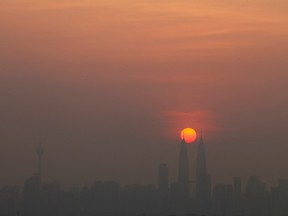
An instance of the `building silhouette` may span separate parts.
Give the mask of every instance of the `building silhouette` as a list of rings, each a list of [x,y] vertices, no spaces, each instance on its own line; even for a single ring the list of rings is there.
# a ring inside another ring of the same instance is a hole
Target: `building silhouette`
[[[234,177],[233,184],[233,204],[234,212],[236,213],[240,213],[240,209],[241,205],[240,207],[242,196],[242,186],[241,177]]]
[[[96,215],[107,216],[132,216],[136,215],[165,216],[179,215],[194,216],[281,216],[288,215],[288,179],[280,179],[277,185],[269,189],[263,181],[257,176],[250,176],[244,185],[240,177],[234,177],[230,183],[216,183],[211,197],[211,181],[206,169],[206,160],[204,143],[201,135],[198,144],[196,163],[196,192],[195,197],[190,195],[188,157],[187,144],[183,138],[180,144],[178,181],[169,184],[168,166],[163,163],[158,166],[158,188],[153,185],[132,184],[123,186],[119,183],[114,181],[97,181],[91,186],[77,186],[70,189],[63,188],[61,182],[56,181],[44,184],[41,183],[43,148],[40,141],[36,151],[38,158],[38,171],[26,180],[21,191],[19,186],[8,186],[0,187],[0,216],[40,216],[92,216]]]
[[[233,208],[233,186],[229,184],[216,184],[214,190],[213,194],[214,202],[214,212],[217,214],[225,216],[226,215],[228,216],[232,214]]]
[[[190,194],[189,179],[189,173],[188,158],[187,145],[185,141],[184,136],[183,138],[180,145],[179,161],[178,174],[178,186],[179,198],[182,199],[188,199]]]
[[[211,191],[211,181],[210,177],[207,173],[206,166],[206,158],[204,144],[202,134],[201,135],[200,140],[199,140],[197,152],[196,177],[196,198],[198,211],[201,213],[206,213],[209,208],[210,199]]]
[[[10,216],[18,214],[17,213],[17,209],[20,199],[19,201],[20,188],[17,186],[5,186],[1,188],[0,189],[0,215],[8,215],[6,216],[12,215]]]
[[[268,194],[266,188],[266,183],[262,182],[259,176],[251,176],[248,180],[246,184],[246,189],[244,207],[243,205],[244,210],[250,212],[251,214],[258,215],[267,215],[267,212],[269,212],[270,198],[269,200]]]
[[[271,203],[271,207],[273,210],[271,213],[271,214],[276,215],[288,215],[288,205],[287,207],[288,199],[288,179],[279,179],[278,182],[278,186],[271,189],[271,198],[272,202]]]

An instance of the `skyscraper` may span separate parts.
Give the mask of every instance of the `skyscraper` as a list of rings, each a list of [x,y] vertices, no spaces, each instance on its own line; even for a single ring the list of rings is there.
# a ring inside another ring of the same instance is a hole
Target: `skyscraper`
[[[187,145],[183,136],[182,142],[181,140],[179,159],[179,165],[178,178],[178,182],[179,194],[181,198],[188,199],[189,197],[190,192],[189,183],[189,173],[188,158]]]
[[[169,185],[168,168],[166,164],[161,164],[159,165],[158,176],[158,189],[161,194],[166,195],[168,194],[169,186]]]
[[[196,174],[196,197],[198,205],[198,207],[201,211],[208,208],[209,203],[210,199],[211,189],[211,181],[210,177],[207,173],[206,168],[206,158],[204,144],[203,140],[202,135],[201,135],[198,146],[197,155]]]

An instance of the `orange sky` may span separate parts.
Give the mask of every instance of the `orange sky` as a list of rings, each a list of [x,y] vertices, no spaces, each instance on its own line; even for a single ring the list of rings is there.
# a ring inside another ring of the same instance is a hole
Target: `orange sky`
[[[94,59],[125,61],[158,60],[176,59],[184,62],[192,58],[208,59],[223,56],[238,55],[242,56],[246,51],[261,47],[272,52],[281,48],[281,43],[286,43],[288,16],[286,12],[288,3],[284,1],[245,1],[241,0],[235,1],[186,1],[151,1],[147,0],[137,1],[124,0],[120,1],[21,1],[1,1],[1,26],[4,31],[5,44],[1,45],[12,55],[11,44],[19,41],[19,47],[12,46],[21,54],[26,54],[59,59],[95,60]],[[20,35],[26,42],[21,44]],[[273,41],[277,39],[277,45]]]
[[[17,167],[21,159],[29,157],[34,147],[33,140],[40,124],[49,131],[46,142],[65,143],[59,146],[51,143],[50,162],[46,171],[50,179],[58,175],[64,182],[75,176],[63,176],[61,170],[66,169],[65,164],[57,166],[71,143],[70,155],[67,159],[67,164],[81,162],[83,167],[76,171],[85,177],[86,163],[95,163],[96,169],[103,163],[111,170],[88,175],[87,179],[78,179],[79,183],[94,178],[114,178],[124,182],[135,181],[154,181],[150,171],[159,163],[166,162],[176,174],[174,145],[182,128],[193,127],[199,130],[204,128],[208,142],[207,146],[211,172],[218,180],[227,179],[234,175],[260,174],[272,183],[287,168],[283,164],[288,163],[286,154],[288,139],[283,135],[288,121],[287,111],[288,47],[288,1],[284,0],[203,0],[132,0],[0,0],[0,59],[1,91],[0,96],[3,100],[3,105],[0,109],[1,116],[6,123],[2,131],[2,144],[7,151],[3,155],[10,167]],[[18,176],[5,178],[2,182],[17,181],[32,170],[34,162],[32,158]],[[26,151],[17,153],[18,162],[14,163],[7,155],[22,147],[20,140],[25,140]],[[270,143],[277,139],[279,143],[277,149],[279,165],[271,154]],[[115,147],[118,153],[114,153],[115,163],[107,160],[112,156],[105,153]],[[217,174],[219,167],[226,165],[227,156],[232,165]],[[123,146],[117,146],[114,138],[106,138],[112,131]],[[114,163],[128,171],[118,175]],[[137,144],[127,141],[131,136],[141,141]],[[139,158],[138,168],[128,162]],[[110,143],[104,146],[90,144],[105,141]],[[260,164],[271,166],[268,174]],[[133,176],[129,173],[136,173],[139,166],[143,172]],[[152,158],[148,163],[145,159],[144,152]],[[91,147],[100,155],[92,155]],[[14,138],[15,130],[19,132],[18,138]],[[251,151],[247,156],[248,144]],[[0,168],[5,169],[3,163]]]

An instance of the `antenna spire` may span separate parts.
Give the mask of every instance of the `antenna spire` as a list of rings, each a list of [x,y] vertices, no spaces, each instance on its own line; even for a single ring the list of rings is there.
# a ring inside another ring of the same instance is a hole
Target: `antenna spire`
[[[181,139],[185,142],[186,142],[185,139],[185,128],[183,131],[183,139]]]

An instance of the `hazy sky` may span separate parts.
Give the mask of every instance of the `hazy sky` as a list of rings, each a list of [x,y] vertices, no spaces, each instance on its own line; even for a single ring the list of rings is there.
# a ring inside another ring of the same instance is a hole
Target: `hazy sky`
[[[95,180],[117,180],[124,184],[133,182],[146,183],[156,183],[158,163],[168,163],[172,182],[176,178],[179,147],[179,131],[185,127],[192,127],[198,130],[203,129],[207,155],[208,170],[214,183],[220,181],[231,182],[233,176],[243,176],[244,180],[251,175],[259,175],[270,184],[275,184],[278,178],[288,178],[288,138],[287,134],[288,114],[288,27],[288,0],[147,0],[0,0],[0,120],[0,156],[1,184],[21,184],[36,171],[36,159],[35,148],[39,141],[39,131],[42,130],[42,139],[45,150],[44,167],[44,181],[59,180],[71,185],[89,183]],[[196,144],[190,144],[189,149],[191,172],[195,168]]]

